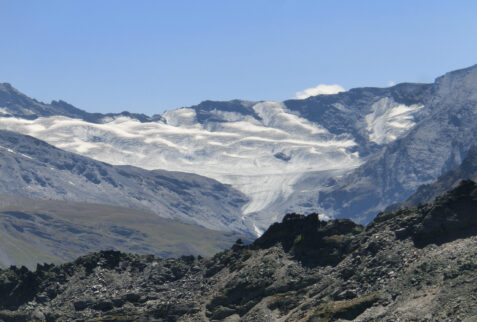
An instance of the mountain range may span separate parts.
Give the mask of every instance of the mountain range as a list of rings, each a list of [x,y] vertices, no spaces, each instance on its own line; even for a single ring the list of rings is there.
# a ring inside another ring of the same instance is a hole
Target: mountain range
[[[477,65],[443,75],[430,84],[403,83],[387,88],[358,88],[336,94],[277,102],[236,100],[224,102],[210,101],[152,116],[124,112],[116,114],[87,113],[61,100],[48,104],[29,98],[8,84],[0,84],[0,268],[0,305],[0,320],[11,321],[72,319],[77,320],[179,320],[278,321],[475,320],[476,247],[477,171]]]
[[[94,164],[92,159],[111,164],[97,163],[89,170],[63,168],[59,165],[40,167],[45,187],[40,182],[27,195],[34,197],[105,203],[150,210],[162,216],[197,224],[212,229],[245,232],[258,236],[271,224],[291,212],[309,213],[318,212],[325,218],[349,218],[359,223],[369,223],[379,211],[390,205],[404,201],[423,184],[431,184],[443,174],[459,166],[474,145],[477,128],[477,65],[448,73],[429,84],[402,83],[388,88],[358,88],[332,95],[320,95],[301,100],[279,102],[234,100],[225,102],[205,101],[198,105],[165,112],[161,115],[148,116],[125,112],[118,114],[88,113],[59,100],[46,104],[29,98],[6,83],[0,86],[0,128],[31,136],[49,143],[47,150],[58,148],[76,154],[56,153]],[[191,181],[195,182],[194,196],[202,200],[198,203],[190,199],[184,202],[180,193]],[[22,158],[28,181],[37,182],[32,172],[27,173],[37,157],[17,150],[33,159]],[[13,194],[23,191],[28,182],[18,185],[19,180],[15,179],[15,184],[4,186],[1,192]],[[175,193],[168,192],[157,198],[158,193],[153,186],[172,185],[166,178],[174,178]],[[43,178],[51,169],[61,170],[62,180],[51,180],[52,189]],[[4,144],[3,154],[16,150],[16,144]],[[47,147],[29,139],[21,139],[35,146]],[[213,191],[211,198],[201,195],[199,191]],[[81,183],[66,178],[75,177],[80,171]],[[54,163],[57,157],[39,162]],[[202,210],[192,211],[191,203]],[[12,132],[2,132],[3,136],[13,136]],[[77,154],[92,158],[82,160]],[[16,164],[22,155],[16,154]],[[103,177],[100,168],[108,173]],[[37,154],[49,155],[49,151]],[[1,175],[11,175],[8,171]]]

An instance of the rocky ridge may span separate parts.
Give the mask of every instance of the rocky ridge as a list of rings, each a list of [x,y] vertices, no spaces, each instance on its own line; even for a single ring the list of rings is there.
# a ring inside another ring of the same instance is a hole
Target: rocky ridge
[[[36,272],[14,267],[0,272],[0,319],[7,321],[19,321],[32,319],[52,321],[56,319],[109,321],[114,320],[200,321],[208,320],[245,321],[324,321],[353,320],[357,321],[400,320],[433,321],[437,320],[472,321],[477,317],[475,289],[477,282],[477,187],[473,181],[466,180],[453,190],[436,199],[433,203],[381,213],[366,227],[347,220],[320,221],[318,215],[288,214],[283,221],[272,226],[249,247],[238,241],[233,247],[210,258],[183,257],[176,259],[162,259],[152,256],[126,254],[112,251],[91,254],[64,265],[38,265]]]
[[[94,123],[102,123],[105,119],[122,116],[132,117],[142,122],[146,122],[160,119],[159,115],[151,117],[141,114],[128,112],[103,114],[99,113],[90,113],[80,109],[62,100],[54,100],[48,104],[29,97],[20,92],[8,83],[0,83],[0,113],[1,117],[6,117],[23,118],[33,120],[42,117],[47,117],[55,115],[75,118]]]

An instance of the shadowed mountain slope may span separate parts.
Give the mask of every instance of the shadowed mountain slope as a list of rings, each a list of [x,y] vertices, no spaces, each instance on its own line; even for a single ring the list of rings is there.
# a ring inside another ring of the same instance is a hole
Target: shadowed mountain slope
[[[387,210],[393,210],[402,207],[418,206],[419,204],[423,204],[431,201],[444,192],[454,188],[459,184],[461,180],[469,178],[474,181],[477,181],[477,149],[471,149],[461,164],[456,168],[444,174],[437,179],[437,181],[431,184],[420,186],[414,194],[409,199],[404,202],[390,206]]]

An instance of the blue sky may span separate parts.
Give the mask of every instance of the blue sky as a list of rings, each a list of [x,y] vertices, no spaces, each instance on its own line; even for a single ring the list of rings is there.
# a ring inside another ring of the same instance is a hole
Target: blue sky
[[[0,81],[9,83],[28,95],[46,102],[56,99],[63,99],[82,109],[98,112],[117,112],[125,110],[153,114],[180,107],[193,105],[207,99],[226,100],[237,98],[253,100],[283,100],[295,97],[297,92],[322,84],[338,84],[346,89],[365,86],[385,87],[392,82],[430,82],[443,73],[477,63],[477,1],[290,1],[286,0],[146,1],[0,0]]]

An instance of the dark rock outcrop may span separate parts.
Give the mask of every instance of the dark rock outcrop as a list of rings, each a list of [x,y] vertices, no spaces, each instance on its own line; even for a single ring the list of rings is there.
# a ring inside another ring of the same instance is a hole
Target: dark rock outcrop
[[[289,214],[284,217],[282,223],[274,223],[263,235],[254,242],[254,246],[260,248],[268,248],[278,243],[282,246],[285,251],[293,254],[295,258],[303,263],[314,266],[319,265],[335,265],[343,259],[348,254],[358,246],[353,240],[355,235],[359,234],[364,228],[364,227],[346,219],[329,221],[320,221],[318,214],[312,214],[307,216],[295,214]]]
[[[411,237],[417,246],[422,247],[431,243],[440,244],[459,238],[464,238],[474,234],[477,230],[477,188],[474,182],[470,180],[463,180],[455,189],[436,199],[434,203],[420,206],[416,210],[415,212],[404,209],[395,212],[387,213],[383,213],[377,216],[373,224],[379,226],[378,223],[382,222],[387,223],[395,215],[395,224],[400,226],[396,231],[396,235],[402,239]]]

